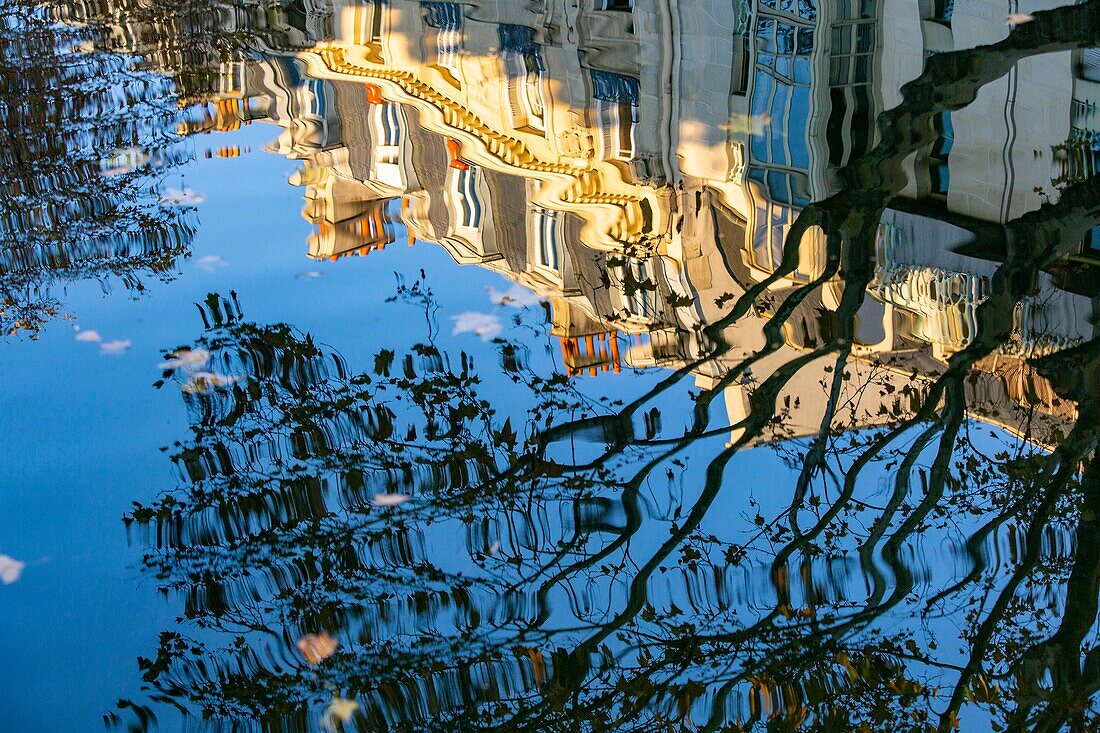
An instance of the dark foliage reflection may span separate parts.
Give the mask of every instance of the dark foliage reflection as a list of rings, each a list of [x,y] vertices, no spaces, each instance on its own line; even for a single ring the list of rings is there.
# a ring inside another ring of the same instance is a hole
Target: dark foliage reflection
[[[121,283],[129,291],[141,291],[143,277],[170,277],[178,257],[186,253],[193,226],[184,209],[161,204],[155,189],[168,170],[183,161],[175,131],[178,114],[172,82],[164,77],[132,71],[130,58],[92,53],[91,36],[85,29],[60,25],[39,7],[13,0],[0,3],[0,79],[0,125],[4,135],[0,158],[0,331],[35,333],[63,307],[56,292],[67,282],[84,279]]]
[[[1081,401],[1081,420],[1052,454],[1006,441],[973,440],[959,400],[961,378],[942,376],[916,415],[881,429],[784,444],[780,453],[800,474],[792,492],[777,482],[778,497],[744,496],[728,466],[775,415],[763,408],[733,445],[702,408],[685,436],[632,435],[628,411],[586,401],[561,376],[545,379],[523,367],[513,343],[497,343],[525,416],[486,400],[470,357],[441,355],[429,340],[403,355],[382,351],[369,372],[353,372],[337,354],[285,326],[260,327],[243,319],[236,303],[212,297],[203,310],[208,329],[193,348],[208,349],[217,372],[243,377],[219,388],[193,389],[193,377],[173,372],[167,385],[184,387],[194,435],[173,451],[182,486],[129,518],[152,531],[148,568],[185,600],[189,624],[219,635],[165,633],[157,656],[141,663],[154,690],[222,721],[258,720],[276,729],[311,729],[330,700],[356,699],[355,726],[394,730],[733,730],[766,720],[771,729],[920,729],[953,726],[962,707],[980,706],[1010,728],[1093,727],[1093,632],[1097,593],[1095,440],[1095,345],[1047,357],[1037,364],[1067,400]],[[604,424],[607,441],[585,466],[551,457],[586,421]],[[341,641],[334,655],[314,666],[294,647],[301,635],[325,631]],[[405,504],[378,500],[407,493]]]

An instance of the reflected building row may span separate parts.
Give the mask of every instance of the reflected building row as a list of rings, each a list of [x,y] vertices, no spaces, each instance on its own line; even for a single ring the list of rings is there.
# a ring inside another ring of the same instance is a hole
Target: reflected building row
[[[565,366],[573,375],[697,361],[712,350],[702,328],[721,319],[736,298],[777,271],[789,229],[805,206],[838,190],[837,172],[876,144],[875,117],[900,103],[902,85],[920,76],[928,55],[997,41],[1011,31],[996,3],[887,0],[582,0],[427,2],[415,0],[305,0],[274,8],[242,4],[211,15],[232,30],[249,29],[260,52],[206,65],[186,133],[194,134],[264,120],[282,128],[270,149],[303,163],[293,182],[304,187],[304,216],[316,225],[309,254],[320,259],[367,253],[394,243],[398,232],[445,247],[457,262],[493,269],[551,301]],[[998,261],[961,253],[976,236],[1058,199],[1058,188],[1093,176],[1097,146],[1100,55],[1089,51],[1046,54],[1021,61],[1004,77],[984,87],[973,105],[934,118],[934,142],[903,161],[908,183],[879,223],[877,273],[859,320],[855,382],[885,379],[884,397],[916,373],[932,379],[974,336],[977,308],[986,300]],[[1038,407],[1058,424],[1073,414],[1025,364],[1025,359],[1094,338],[1100,248],[1088,237],[1063,269],[1045,274],[1038,292],[1017,308],[1015,337],[983,365],[972,403],[1008,427],[1013,406]],[[839,279],[816,290],[784,327],[788,347],[756,366],[756,380],[832,337],[843,287]],[[771,313],[763,306],[722,333],[732,350],[695,368],[700,384],[710,384],[764,345],[761,326]],[[171,71],[187,65],[182,53],[164,53],[180,35],[149,18],[118,29],[118,44]],[[774,299],[821,275],[825,241],[810,236],[800,249],[798,269],[773,287]],[[826,360],[792,381],[784,398],[820,394]],[[822,405],[808,405],[787,416],[793,434],[817,432]],[[726,390],[730,416],[747,411],[752,378]],[[858,423],[887,422],[906,407],[869,403]],[[87,19],[96,8],[70,3],[68,19]]]

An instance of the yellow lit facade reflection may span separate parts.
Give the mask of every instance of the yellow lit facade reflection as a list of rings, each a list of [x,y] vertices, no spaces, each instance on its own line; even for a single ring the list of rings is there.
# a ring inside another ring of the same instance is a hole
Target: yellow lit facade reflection
[[[460,263],[489,267],[551,301],[566,370],[577,375],[692,363],[708,352],[701,329],[721,319],[740,295],[776,271],[789,228],[804,207],[839,190],[838,171],[876,145],[876,115],[899,104],[903,85],[919,76],[929,54],[997,41],[1010,31],[998,6],[875,0],[694,0],[676,3],[648,0],[422,2],[417,0],[305,0],[252,19],[264,47],[257,57],[219,65],[205,105],[183,127],[193,135],[263,119],[282,128],[269,150],[303,162],[292,183],[304,187],[304,216],[315,225],[309,255],[329,259],[383,249],[400,237],[440,244]],[[981,228],[1001,225],[1058,198],[1057,184],[1092,175],[1100,93],[1100,62],[1092,53],[1064,52],[1025,59],[965,109],[934,120],[935,143],[905,161],[906,188],[880,220],[877,270],[853,346],[853,388],[877,380],[883,394],[849,417],[852,424],[886,423],[909,410],[900,391],[914,373],[931,380],[973,338],[977,310],[988,297],[996,261],[959,253]],[[1049,274],[1017,313],[1013,343],[983,363],[971,400],[988,420],[1013,425],[1002,413],[1037,406],[1056,423],[1072,413],[1025,364],[1026,358],[1091,339],[1098,249],[1089,240],[1075,257],[1084,274]],[[785,325],[786,351],[771,355],[726,391],[731,421],[746,413],[753,384],[825,339],[844,289],[838,280],[818,289]],[[712,384],[764,344],[761,328],[771,312],[764,305],[722,333],[733,350],[694,369],[701,384]],[[785,430],[802,435],[819,430],[823,374],[809,365],[778,398],[789,407]],[[821,274],[825,237],[811,231],[799,250],[798,269],[773,287],[774,300]],[[1059,3],[1040,0],[1029,11]]]

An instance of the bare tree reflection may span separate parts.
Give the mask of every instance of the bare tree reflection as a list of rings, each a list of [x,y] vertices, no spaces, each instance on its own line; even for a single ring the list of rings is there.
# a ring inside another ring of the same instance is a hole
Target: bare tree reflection
[[[176,453],[185,487],[131,517],[157,534],[148,562],[165,586],[187,597],[187,617],[199,627],[229,633],[237,640],[220,649],[167,633],[156,658],[143,663],[147,678],[161,693],[226,720],[259,718],[288,729],[311,727],[310,709],[335,693],[359,699],[368,723],[398,729],[578,730],[731,729],[765,719],[775,729],[937,727],[929,712],[943,702],[942,724],[950,727],[964,703],[986,705],[1007,721],[1022,717],[1030,725],[1092,724],[1090,673],[1079,664],[1095,615],[1095,601],[1036,615],[1037,599],[1061,595],[1096,599],[1095,557],[1071,554],[1071,542],[1088,542],[1092,435],[1081,424],[1058,451],[983,454],[941,415],[900,433],[898,426],[806,448],[838,462],[832,487],[810,481],[786,510],[757,508],[738,533],[716,532],[703,527],[729,477],[714,460],[702,471],[703,489],[665,517],[653,511],[651,486],[664,472],[675,485],[690,451],[621,444],[596,467],[574,471],[547,460],[536,433],[519,437],[478,393],[478,378],[464,355],[454,367],[427,343],[402,359],[382,351],[371,374],[352,374],[338,356],[284,327],[259,328],[241,319],[234,304],[212,299],[205,310],[212,329],[195,346],[211,350],[217,369],[248,378],[223,390],[189,393],[195,436]],[[514,372],[535,425],[566,413],[607,413],[574,394],[562,379],[545,380],[521,367]],[[913,554],[914,544],[959,524],[975,565],[963,578],[942,577]],[[941,657],[942,636],[920,628],[950,605],[962,620],[972,659],[959,665]],[[903,464],[887,507],[871,506],[856,477],[875,461]],[[345,646],[314,671],[292,651],[298,635],[324,628],[340,636]],[[1089,362],[1079,353],[1063,357],[1083,366],[1061,387],[1088,419]],[[1003,557],[989,536],[1004,542],[1006,525],[1020,531],[1019,558]],[[396,509],[379,508],[373,498],[397,490],[414,497]],[[851,563],[856,556],[874,583],[862,594]],[[931,451],[928,431],[954,432]],[[730,461],[736,448],[719,448],[717,460]],[[920,477],[920,491],[909,491],[909,476]]]

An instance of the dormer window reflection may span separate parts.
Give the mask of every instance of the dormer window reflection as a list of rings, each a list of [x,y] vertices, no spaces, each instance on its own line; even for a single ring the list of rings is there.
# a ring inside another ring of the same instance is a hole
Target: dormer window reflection
[[[928,157],[930,188],[932,194],[941,197],[946,197],[950,189],[950,157],[954,144],[954,129],[950,111],[945,111],[940,113],[933,118],[933,127],[937,134],[937,138]]]
[[[370,0],[354,9],[353,24],[353,38],[356,45],[367,47],[369,55],[374,61],[382,62],[381,52],[383,15],[387,9],[387,4],[379,0]]]
[[[592,70],[592,80],[594,89],[596,121],[600,133],[604,158],[609,159],[631,160],[635,157],[636,151],[635,131],[638,120],[638,114],[640,95],[639,83],[637,79],[609,72]]]
[[[542,84],[545,67],[538,44],[534,40],[535,31],[525,26],[504,24],[498,26],[501,56],[507,87],[508,100],[514,127],[518,129],[529,129],[542,132],[545,128],[545,103]]]
[[[430,27],[437,29],[436,40],[436,66],[446,72],[453,84],[460,85],[459,78],[463,23],[464,20],[460,4],[445,2],[421,2],[421,7],[424,13],[425,23]]]

